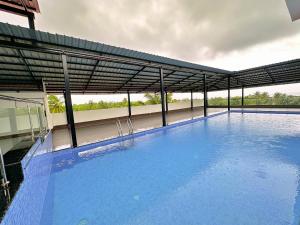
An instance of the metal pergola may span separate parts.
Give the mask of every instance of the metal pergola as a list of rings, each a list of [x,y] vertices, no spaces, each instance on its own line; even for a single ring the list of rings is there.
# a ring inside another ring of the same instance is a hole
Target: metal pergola
[[[230,109],[230,89],[251,87],[300,82],[300,59],[235,72],[214,68],[178,60],[112,46],[57,34],[52,34],[12,25],[0,23],[0,90],[5,91],[42,91],[45,83],[48,93],[64,93],[68,123],[72,136],[73,146],[77,146],[76,136],[71,97],[71,93],[128,93],[129,111],[131,117],[130,93],[157,92],[161,93],[162,117],[163,126],[166,126],[166,109],[168,112],[168,106],[165,101],[165,95],[169,92],[190,92],[192,97],[193,92],[204,92],[204,115],[207,116],[207,91],[228,90],[228,109]],[[190,107],[193,108],[193,100]]]

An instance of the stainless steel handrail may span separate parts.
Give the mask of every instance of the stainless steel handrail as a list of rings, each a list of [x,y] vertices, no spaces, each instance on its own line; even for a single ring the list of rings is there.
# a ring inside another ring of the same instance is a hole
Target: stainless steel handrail
[[[2,100],[13,101],[21,102],[30,103],[43,105],[43,103],[38,101],[33,100],[24,98],[13,97],[13,96],[0,95],[0,99]]]
[[[116,122],[116,124],[118,131],[119,136],[123,136],[123,132],[121,123],[119,119],[117,119]]]
[[[34,131],[31,115],[31,110],[28,103],[27,102],[28,115],[31,131],[32,142],[33,140],[34,142]]]
[[[3,155],[1,148],[0,149],[0,157],[1,171],[2,177],[3,175],[2,181],[2,185],[4,190],[4,194],[7,198],[8,201],[10,201],[9,183],[9,181],[8,181],[5,169],[5,167]]]
[[[132,122],[130,118],[128,118],[127,121],[127,123],[129,134],[133,134],[134,132],[134,130]]]

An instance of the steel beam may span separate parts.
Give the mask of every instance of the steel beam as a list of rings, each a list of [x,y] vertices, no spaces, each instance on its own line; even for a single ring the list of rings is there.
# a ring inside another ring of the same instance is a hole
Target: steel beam
[[[28,73],[29,73],[31,77],[34,82],[38,87],[39,90],[41,90],[41,86],[38,81],[37,81],[26,60],[25,59],[25,58],[20,49],[17,49],[18,54],[24,64],[26,68]]]
[[[128,98],[127,96],[128,100],[128,116],[131,117],[132,116],[131,109],[131,104],[130,93],[128,89],[127,94]]]
[[[267,74],[270,78],[273,83],[275,80],[270,71],[266,68],[264,69]]]
[[[71,95],[70,86],[69,76],[68,72],[67,61],[67,56],[63,54],[62,55],[62,60],[64,73],[65,81],[65,93],[64,95],[65,97],[66,113],[68,121],[68,126],[70,133],[71,131],[72,147],[77,147],[77,141],[75,125],[74,121],[74,117],[73,112]]]
[[[143,92],[158,82],[162,81],[161,80],[161,78],[160,78],[156,80],[145,87],[142,91]],[[170,73],[165,75],[164,78],[166,78],[171,75],[175,73],[176,72],[178,71],[175,70],[171,72]],[[161,71],[162,68],[158,69]]]
[[[164,96],[165,98],[164,91],[164,80],[163,69],[161,68],[159,69],[160,75],[160,88],[161,100],[162,116],[162,125],[165,126],[166,126],[166,119],[165,104],[165,100]]]
[[[86,90],[87,90],[91,80],[92,80],[92,76],[93,77],[97,67],[100,61],[101,60],[97,60],[96,63],[93,68],[87,83],[85,87],[84,93]]]
[[[141,66],[143,67],[139,70],[131,77],[123,84],[122,84],[118,90],[116,92],[120,90],[125,86],[137,76],[139,75],[139,73],[143,71],[146,67],[147,66]]]
[[[196,84],[200,82],[200,80],[196,80],[198,81],[194,81],[191,83],[187,84],[182,87],[181,87],[177,90],[180,91],[186,88],[191,86],[192,85]],[[199,74],[193,74],[189,76],[184,79],[173,84],[172,85],[172,86],[178,84],[183,81],[188,80],[188,79],[197,75],[201,75]],[[204,75],[203,73],[202,75]]]
[[[34,13],[29,13],[27,17],[28,17],[28,20],[29,28],[35,30],[34,15]]]

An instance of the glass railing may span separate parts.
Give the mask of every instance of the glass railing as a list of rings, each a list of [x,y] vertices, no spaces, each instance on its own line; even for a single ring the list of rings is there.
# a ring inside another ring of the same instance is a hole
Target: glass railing
[[[12,196],[13,197],[23,179],[23,175],[21,161],[22,159],[30,149],[38,137],[42,137],[46,134],[47,128],[47,123],[44,109],[43,100],[39,101],[28,99],[24,99],[8,96],[0,95],[0,171],[1,169],[0,178],[1,183],[0,198],[0,219]]]
[[[15,98],[3,96],[0,95],[0,136],[0,146],[4,155],[10,151],[22,149],[30,147],[33,143],[36,138],[46,132],[46,121],[43,104],[41,102],[24,99]]]

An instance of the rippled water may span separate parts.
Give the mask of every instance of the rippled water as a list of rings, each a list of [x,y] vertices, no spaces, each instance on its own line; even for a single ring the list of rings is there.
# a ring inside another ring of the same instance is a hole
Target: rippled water
[[[249,225],[257,224],[262,225],[299,225],[300,219],[300,197],[299,193],[300,155],[300,115],[254,114],[231,113],[218,116],[202,121],[137,138],[133,141],[128,141],[123,145],[114,145],[106,148],[120,150],[99,154],[94,152],[81,154],[71,157],[57,157],[50,180],[41,224],[70,225],[152,225],[156,224],[167,225],[230,225],[234,224]]]

